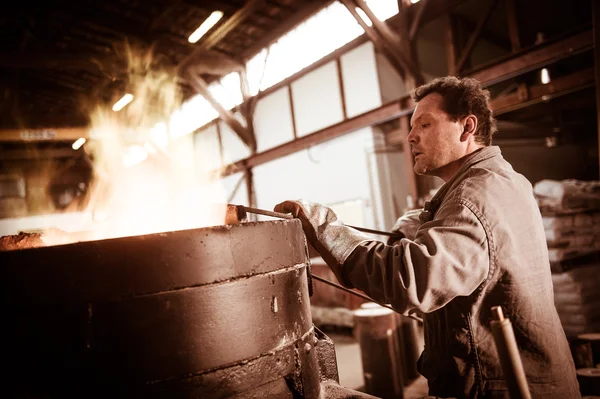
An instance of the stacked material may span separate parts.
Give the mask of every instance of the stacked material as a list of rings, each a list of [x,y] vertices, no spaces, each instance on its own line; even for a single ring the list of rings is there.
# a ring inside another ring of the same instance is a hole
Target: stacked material
[[[535,185],[534,192],[543,216],[544,226],[548,243],[550,260],[555,271],[564,271],[563,265],[573,259],[600,252],[600,182],[595,181],[589,182],[574,180],[555,181],[551,180],[542,180]]]
[[[600,288],[600,262],[585,265],[560,273],[553,273],[552,277],[554,286],[554,301],[564,330],[568,337],[573,337],[579,334],[600,331]]]
[[[554,181],[544,180],[537,183],[533,189],[541,211],[547,240],[555,295],[555,304],[565,331],[570,338],[588,332],[600,331],[600,182],[596,181],[587,182],[575,180]]]

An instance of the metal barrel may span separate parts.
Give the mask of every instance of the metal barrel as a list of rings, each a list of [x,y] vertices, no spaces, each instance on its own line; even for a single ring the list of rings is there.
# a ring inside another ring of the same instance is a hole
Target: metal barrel
[[[400,332],[395,313],[390,309],[371,303],[354,311],[355,327],[355,334],[359,342],[366,392],[372,395],[383,398],[403,398],[403,373],[402,356],[398,336]]]
[[[398,314],[397,313],[396,318],[399,328],[399,341],[403,358],[403,368],[404,384],[407,385],[420,376],[416,365],[420,355],[420,343],[418,321]]]
[[[0,378],[4,391],[11,397],[153,397],[220,398],[243,394],[250,397],[294,397],[317,398],[320,392],[318,366],[314,346],[318,341],[315,337],[310,312],[307,272],[308,259],[305,239],[299,220],[286,220],[213,227],[14,251],[0,252],[0,271],[3,283],[0,300],[5,313],[1,335],[5,344],[3,358],[8,370]]]

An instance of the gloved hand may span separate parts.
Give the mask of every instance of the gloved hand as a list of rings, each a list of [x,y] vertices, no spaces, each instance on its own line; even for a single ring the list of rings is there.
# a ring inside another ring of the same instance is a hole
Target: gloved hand
[[[309,242],[319,253],[334,272],[342,283],[341,270],[341,266],[356,247],[366,241],[372,241],[372,238],[352,228],[345,226],[333,211],[329,208],[323,205],[303,200],[285,201],[275,206],[274,211],[284,213],[290,213],[301,221],[306,237]]]
[[[423,210],[421,209],[417,209],[415,210],[411,210],[407,212],[399,218],[394,225],[391,230],[392,233],[396,233],[411,240],[415,239],[417,230],[421,226],[423,222],[419,218],[419,216]],[[396,238],[390,238],[387,244],[392,245],[399,240]]]

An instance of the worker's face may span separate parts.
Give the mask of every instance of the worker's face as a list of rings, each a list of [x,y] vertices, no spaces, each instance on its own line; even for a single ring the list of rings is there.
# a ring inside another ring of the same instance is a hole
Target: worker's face
[[[411,130],[407,138],[412,148],[412,153],[415,158],[414,171],[419,174],[438,176],[445,180],[448,165],[462,157],[464,153],[464,142],[460,142],[463,131],[463,124],[459,121],[452,121],[443,108],[443,97],[437,93],[431,93],[419,101],[411,119]]]

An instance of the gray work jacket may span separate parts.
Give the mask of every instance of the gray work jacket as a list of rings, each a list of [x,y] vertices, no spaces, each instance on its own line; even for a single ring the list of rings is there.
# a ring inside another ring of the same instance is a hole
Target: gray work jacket
[[[419,361],[420,372],[427,378],[431,395],[443,397],[508,397],[490,326],[492,306],[500,305],[512,323],[532,396],[543,398],[580,398],[579,388],[569,347],[553,302],[553,290],[546,241],[540,212],[532,193],[532,186],[526,178],[515,172],[510,164],[504,160],[498,147],[489,145],[471,154],[455,176],[443,186],[420,214],[418,224],[409,216],[399,223],[399,230],[407,236],[391,246],[375,241],[360,242],[348,256],[337,274],[343,284],[360,289],[379,301],[391,304],[400,314],[418,310],[424,314],[425,348]]]

